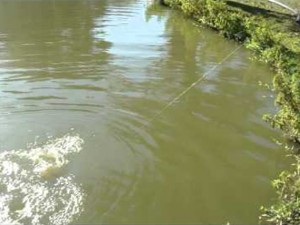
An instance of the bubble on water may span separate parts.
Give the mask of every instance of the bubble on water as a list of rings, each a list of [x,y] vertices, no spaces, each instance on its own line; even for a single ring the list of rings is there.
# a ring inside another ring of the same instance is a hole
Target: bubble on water
[[[80,215],[83,210],[83,206],[84,194],[82,188],[76,183],[73,175],[63,175],[63,167],[68,164],[70,154],[81,152],[83,141],[79,136],[64,135],[63,137],[50,140],[44,145],[39,147],[35,145],[30,148],[32,149],[6,151],[0,154],[0,224],[66,224],[70,223]]]

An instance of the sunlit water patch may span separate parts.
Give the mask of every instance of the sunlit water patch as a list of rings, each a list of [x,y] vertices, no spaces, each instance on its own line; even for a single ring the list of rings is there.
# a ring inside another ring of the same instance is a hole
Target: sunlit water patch
[[[0,224],[66,224],[70,223],[80,215],[83,210],[84,193],[81,187],[75,182],[74,175],[64,174],[63,167],[69,163],[71,154],[81,152],[83,141],[79,136],[66,135],[60,138],[52,139],[42,146],[33,146],[25,150],[16,150],[6,151],[0,154]]]

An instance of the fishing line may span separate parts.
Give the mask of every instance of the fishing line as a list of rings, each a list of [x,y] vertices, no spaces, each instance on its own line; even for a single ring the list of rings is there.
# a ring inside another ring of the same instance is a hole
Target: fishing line
[[[238,51],[242,46],[243,45],[240,45],[236,48],[225,57],[206,72],[197,80],[194,82],[184,90],[172,99],[158,112],[149,120],[147,125],[148,125],[158,118],[160,116],[170,107],[177,102],[180,102],[181,98],[185,95],[194,87],[199,83],[209,76],[211,72],[212,72],[216,69],[226,61]],[[147,126],[145,125],[141,126],[143,127]]]
[[[216,69],[232,56],[243,46],[241,45],[240,45],[231,52],[224,58],[219,62],[212,67],[206,72],[197,80],[194,82],[184,90],[172,99],[157,113],[149,120],[148,119],[148,123],[141,126],[142,129],[151,123],[164,113],[167,109],[177,102],[179,102],[182,97],[186,94],[195,86],[209,76],[211,72],[212,72]],[[108,215],[117,208],[117,207],[122,199],[126,194],[124,193],[125,194],[121,194],[108,210],[103,214],[103,218],[102,219]]]

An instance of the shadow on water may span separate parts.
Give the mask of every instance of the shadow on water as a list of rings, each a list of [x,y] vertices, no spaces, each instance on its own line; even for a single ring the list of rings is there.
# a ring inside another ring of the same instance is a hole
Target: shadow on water
[[[75,1],[71,4],[67,1],[56,2],[54,1],[47,1],[43,2],[29,1],[24,2],[18,1],[2,1],[0,6],[0,31],[6,35],[4,39],[10,41],[6,46],[8,54],[6,58],[18,59],[10,64],[15,67],[22,68],[21,72],[12,73],[6,81],[26,80],[26,82],[53,79],[73,79],[78,78],[85,79],[89,79],[95,71],[104,72],[108,68],[99,68],[97,61],[95,59],[103,61],[103,65],[110,59],[107,50],[112,44],[101,40],[94,39],[92,31],[94,27],[94,18],[98,15],[105,15],[107,5],[107,1],[101,1],[101,5],[96,1],[91,2]],[[79,17],[75,15],[79,10],[84,17]],[[22,18],[22,20],[15,20],[16,17]],[[94,77],[96,80],[100,77]],[[51,30],[51,34],[47,32]]]

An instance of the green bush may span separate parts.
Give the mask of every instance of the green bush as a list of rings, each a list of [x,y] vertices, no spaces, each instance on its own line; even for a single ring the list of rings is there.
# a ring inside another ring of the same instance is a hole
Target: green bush
[[[259,218],[264,224],[268,223],[269,224],[292,225],[300,225],[300,159],[297,157],[297,163],[294,165],[295,169],[293,172],[282,172],[277,180],[273,181],[273,185],[279,197],[277,203],[269,208],[262,207],[263,215]]]

